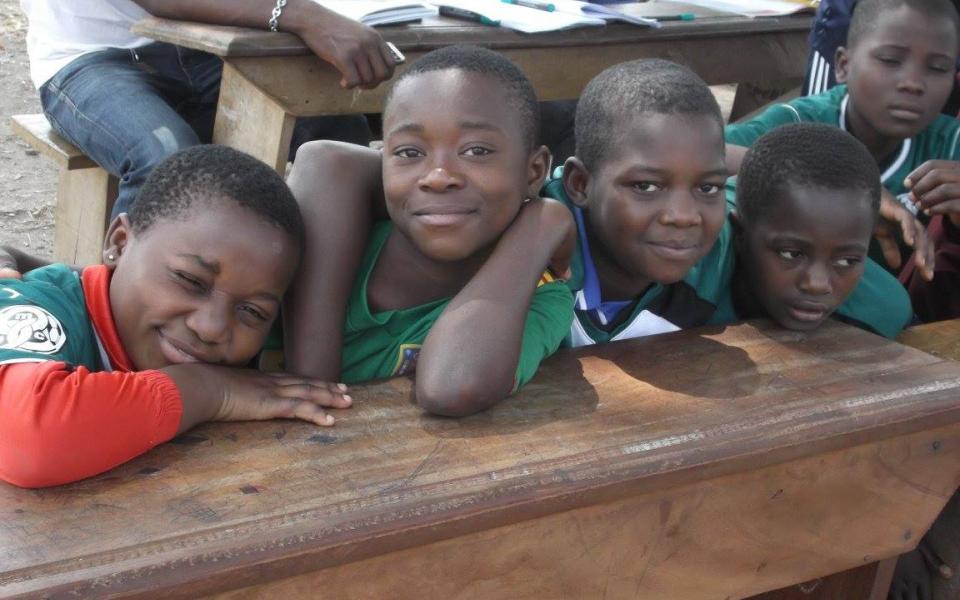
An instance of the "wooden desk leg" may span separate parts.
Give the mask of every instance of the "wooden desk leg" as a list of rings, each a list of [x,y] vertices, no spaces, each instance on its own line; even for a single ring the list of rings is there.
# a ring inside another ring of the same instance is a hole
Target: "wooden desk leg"
[[[58,184],[55,222],[54,259],[70,265],[84,266],[101,263],[104,239],[114,201],[117,193],[117,180],[100,167],[75,170],[62,170]]]
[[[284,108],[247,79],[229,63],[225,61],[213,135],[213,143],[227,145],[245,152],[265,162],[283,175],[285,169],[296,117],[286,112]]]
[[[886,600],[898,556],[800,584],[754,596],[748,600]]]
[[[730,124],[751,117],[757,113],[768,104],[776,101],[783,102],[799,95],[802,80],[792,80],[761,82],[743,82],[738,84],[729,119]]]

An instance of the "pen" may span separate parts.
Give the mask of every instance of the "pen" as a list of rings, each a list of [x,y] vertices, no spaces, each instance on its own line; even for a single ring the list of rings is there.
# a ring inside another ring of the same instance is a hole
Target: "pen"
[[[456,7],[446,6],[439,6],[439,14],[442,16],[467,20],[480,23],[486,25],[495,26],[499,26],[500,21],[489,18],[476,12]]]
[[[505,3],[549,12],[553,12],[556,10],[556,6],[552,3],[535,0],[501,0]]]
[[[690,21],[695,19],[695,14],[687,12],[675,15],[671,15],[652,17],[659,21]]]

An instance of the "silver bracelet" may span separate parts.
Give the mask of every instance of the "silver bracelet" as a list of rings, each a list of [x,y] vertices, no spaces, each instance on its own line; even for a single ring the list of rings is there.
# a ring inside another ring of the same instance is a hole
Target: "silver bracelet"
[[[271,17],[268,22],[269,30],[273,32],[279,32],[279,25],[278,21],[281,15],[283,8],[287,5],[287,0],[277,0],[276,6],[272,9]]]

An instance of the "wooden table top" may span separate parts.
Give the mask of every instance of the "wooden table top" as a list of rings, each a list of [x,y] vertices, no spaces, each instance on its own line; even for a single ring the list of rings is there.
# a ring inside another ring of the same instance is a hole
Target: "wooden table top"
[[[788,32],[808,32],[812,21],[809,15],[755,18],[726,14],[676,2],[658,2],[632,4],[629,12],[644,16],[652,16],[693,12],[698,17],[691,21],[664,22],[662,27],[656,29],[616,23],[601,27],[586,27],[562,31],[527,34],[499,27],[491,27],[440,17],[425,20],[421,23],[377,28],[384,38],[405,51],[426,50],[453,44],[477,44],[501,50],[516,48],[593,47],[643,41],[661,41]],[[156,18],[147,18],[135,24],[131,30],[138,35],[212,53],[224,57],[240,57],[302,55],[311,53],[298,36],[288,33],[187,22]]]
[[[795,459],[960,422],[960,365],[834,322],[807,334],[776,329],[762,323],[689,331],[559,353],[545,363],[537,377],[517,395],[485,413],[459,420],[427,416],[410,403],[411,381],[403,377],[354,389],[355,408],[340,412],[335,428],[325,429],[290,421],[207,424],[129,463],[97,477],[65,487],[31,491],[0,484],[0,597],[26,593],[123,593],[170,588],[192,581],[220,589],[343,563],[441,539],[721,475],[749,471]]]

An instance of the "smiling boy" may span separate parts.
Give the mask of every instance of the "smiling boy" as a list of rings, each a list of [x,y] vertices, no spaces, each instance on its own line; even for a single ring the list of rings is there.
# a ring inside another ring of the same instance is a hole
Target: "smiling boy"
[[[540,124],[534,89],[521,71],[497,53],[470,46],[445,48],[425,55],[396,80],[385,107],[382,190],[390,220],[375,224],[349,295],[344,321],[341,378],[349,383],[415,373],[416,402],[429,412],[451,416],[468,415],[495,404],[532,377],[542,359],[557,349],[570,323],[572,301],[568,289],[544,270],[551,258],[573,235],[569,211],[554,201],[533,200],[548,170],[549,152],[534,142]],[[348,226],[337,220],[338,213],[351,213],[377,193],[381,156],[362,148],[344,149],[352,157],[334,179],[320,175],[335,153],[307,146],[291,178],[312,233],[307,252],[309,257],[288,310],[292,327],[285,331],[288,364],[298,373],[326,373],[332,358],[319,348],[340,332],[330,324],[337,310],[317,311],[317,296],[338,288],[345,272],[353,273],[350,253],[328,240],[346,230],[353,239],[370,226],[361,219]],[[337,307],[336,297],[323,306]],[[337,233],[326,231],[336,222]]]
[[[728,173],[724,164],[723,121],[716,101],[706,84],[687,68],[664,60],[639,60],[614,65],[592,80],[581,95],[576,120],[577,150],[545,188],[544,194],[563,201],[575,216],[578,228],[578,247],[573,259],[570,285],[576,296],[576,317],[565,343],[573,347],[642,336],[705,324],[711,319],[722,291],[728,287],[734,264],[723,187]]]

